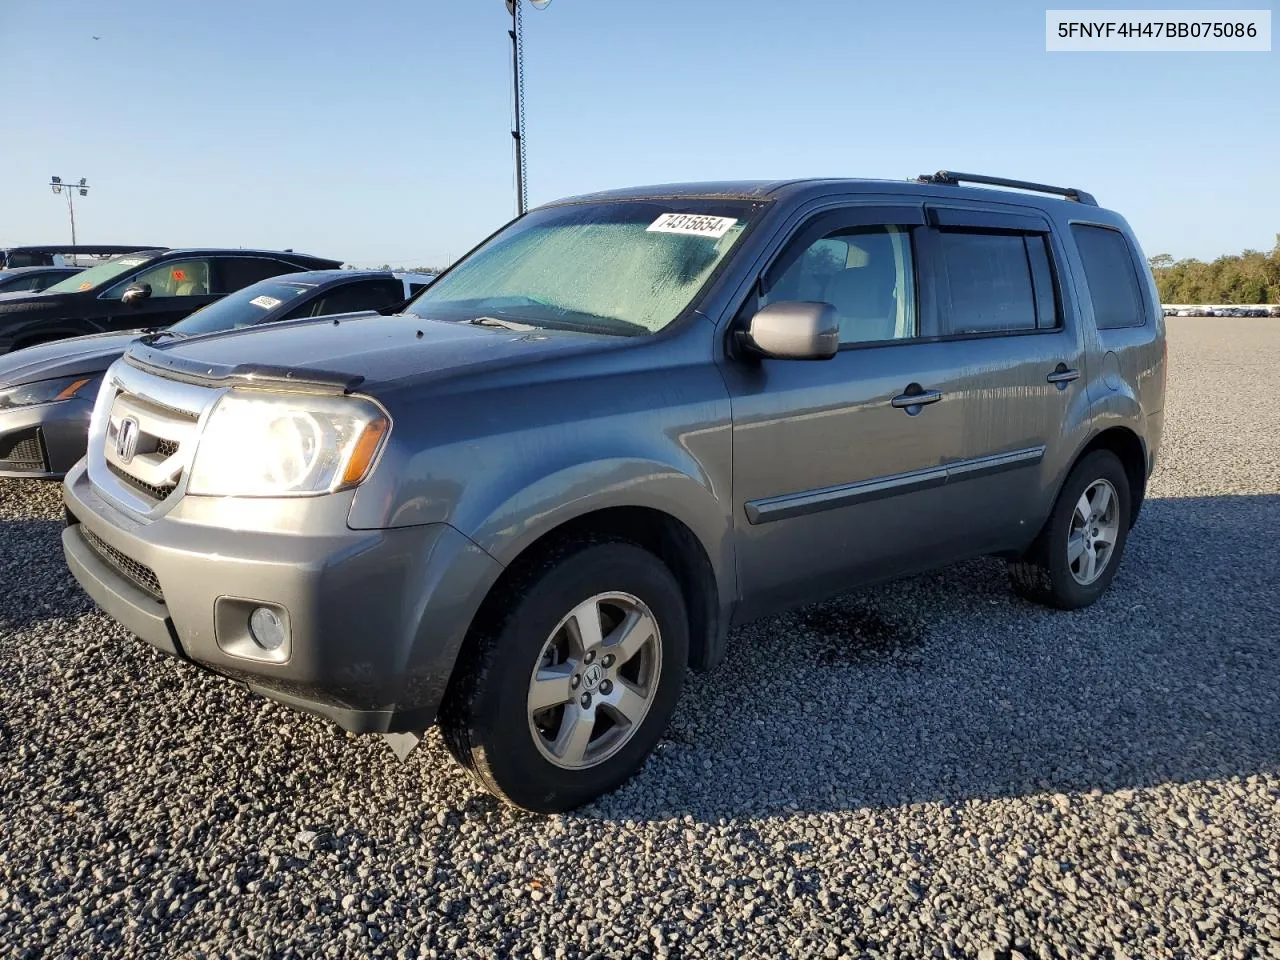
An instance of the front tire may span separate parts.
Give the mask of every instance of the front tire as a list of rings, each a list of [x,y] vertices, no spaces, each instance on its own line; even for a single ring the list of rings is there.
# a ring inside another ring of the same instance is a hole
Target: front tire
[[[534,812],[551,813],[573,809],[618,786],[637,770],[658,741],[677,702],[688,658],[688,622],[682,593],[670,570],[653,554],[628,542],[572,544],[506,584],[470,642],[442,710],[440,723],[448,749],[484,788],[509,804]]]
[[[1104,593],[1114,577],[1121,561],[1130,525],[1131,499],[1128,477],[1119,459],[1109,450],[1096,450],[1082,459],[1069,474],[1047,523],[1028,553],[1008,565],[1010,580],[1015,592],[1034,602],[1066,611],[1090,606]]]

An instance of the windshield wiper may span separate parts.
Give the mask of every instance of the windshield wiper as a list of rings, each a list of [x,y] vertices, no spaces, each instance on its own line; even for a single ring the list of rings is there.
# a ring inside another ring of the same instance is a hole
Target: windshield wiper
[[[470,318],[466,322],[472,325],[490,326],[502,328],[518,332],[528,332],[538,328],[534,326],[489,316],[479,316]]]
[[[147,344],[153,343],[164,337],[185,338],[184,334],[165,328],[145,328],[140,339],[144,340]]]

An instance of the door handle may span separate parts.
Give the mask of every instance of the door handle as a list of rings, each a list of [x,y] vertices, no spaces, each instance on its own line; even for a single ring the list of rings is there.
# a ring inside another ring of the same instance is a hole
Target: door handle
[[[911,384],[904,393],[894,397],[890,401],[892,407],[906,410],[910,414],[918,413],[921,407],[938,402],[943,398],[940,390],[924,390],[917,384]]]
[[[1063,363],[1059,363],[1053,372],[1047,375],[1046,379],[1048,383],[1058,385],[1063,385],[1076,380],[1080,377],[1080,372],[1076,369],[1070,369]]]

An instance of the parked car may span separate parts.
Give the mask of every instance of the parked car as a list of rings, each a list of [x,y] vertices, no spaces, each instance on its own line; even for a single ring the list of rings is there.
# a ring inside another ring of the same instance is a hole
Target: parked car
[[[32,266],[84,266],[98,260],[122,254],[160,248],[144,245],[75,245],[51,244],[47,245],[34,245],[0,248],[0,270]]]
[[[84,268],[76,266],[50,266],[46,267],[34,266],[0,270],[0,295],[22,293],[40,292],[57,282],[82,271]]]
[[[0,357],[0,477],[59,479],[84,455],[91,410],[104,372],[145,331],[134,330],[65,339],[23,349]],[[202,308],[155,336],[183,338],[285,320],[325,315],[394,310],[433,279],[430,275],[362,270],[331,270],[288,274],[255,283]]]
[[[1196,316],[1198,312],[1195,308],[1183,308],[1176,311],[1176,315],[1180,317],[1185,317]]]
[[[86,334],[168,325],[231,292],[271,276],[303,270],[331,269],[341,266],[341,262],[287,251],[191,249],[173,250],[157,249],[120,255],[58,282],[39,293],[0,298],[0,354],[41,343]]]
[[[613,788],[639,767],[667,725],[687,669],[720,661],[730,625],[866,584],[984,554],[1008,558],[1014,590],[1043,604],[1072,610],[1095,602],[1114,578],[1157,457],[1164,410],[1165,330],[1151,274],[1126,222],[1082,191],[945,173],[915,183],[844,180],[693,184],[612,191],[549,204],[514,221],[446,271],[398,316],[301,321],[197,338],[135,343],[109,370],[94,409],[87,456],[65,479],[65,556],[76,578],[103,609],[154,647],[357,732],[389,732],[402,756],[436,720],[452,753],[493,794],[530,811],[565,811]],[[1039,193],[962,186],[973,179]]]

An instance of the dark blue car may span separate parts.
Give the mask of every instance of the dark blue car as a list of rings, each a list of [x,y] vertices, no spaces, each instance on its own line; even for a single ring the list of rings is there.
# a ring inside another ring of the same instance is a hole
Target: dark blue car
[[[84,453],[90,415],[103,372],[145,331],[137,329],[64,339],[21,349],[0,357],[0,477],[59,479]],[[199,309],[156,336],[183,338],[225,331],[265,323],[332,314],[389,310],[404,303],[434,278],[430,275],[361,270],[322,270],[281,275],[253,284]]]

